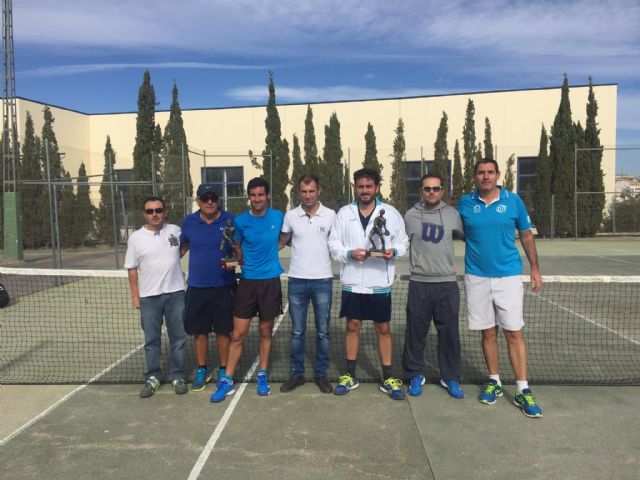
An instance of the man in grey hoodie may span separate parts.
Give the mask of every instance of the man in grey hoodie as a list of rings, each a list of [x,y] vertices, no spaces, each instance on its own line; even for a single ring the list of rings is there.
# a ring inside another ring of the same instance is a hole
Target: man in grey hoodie
[[[410,241],[410,279],[407,306],[407,319],[402,364],[410,381],[408,395],[419,396],[425,383],[424,368],[424,353],[426,336],[433,318],[438,336],[438,360],[441,376],[441,384],[453,398],[464,398],[464,393],[459,384],[460,368],[460,348],[458,323],[460,294],[457,282],[453,240],[464,238],[463,226],[457,210],[442,201],[443,191],[442,178],[436,174],[427,174],[422,176],[420,190],[421,200],[404,215],[406,231]]]

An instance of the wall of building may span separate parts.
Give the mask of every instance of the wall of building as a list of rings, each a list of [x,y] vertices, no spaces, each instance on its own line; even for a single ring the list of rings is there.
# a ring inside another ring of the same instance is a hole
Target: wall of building
[[[312,104],[317,146],[321,155],[324,143],[324,128],[333,112],[337,113],[341,126],[341,138],[345,161],[350,162],[351,172],[360,167],[364,156],[364,137],[368,122],[372,122],[377,139],[378,157],[383,166],[383,194],[388,196],[391,173],[391,156],[396,125],[400,117],[404,120],[408,160],[432,159],[436,134],[443,111],[447,113],[449,130],[448,139],[449,153],[452,160],[456,138],[461,142],[467,103],[470,98],[475,104],[476,135],[478,144],[484,140],[485,116],[490,119],[493,143],[497,148],[497,159],[504,172],[509,155],[534,156],[538,154],[540,132],[543,124],[549,133],[560,102],[561,88],[478,93],[412,98],[342,102]],[[116,153],[116,168],[131,168],[135,136],[136,113],[88,115],[54,107],[55,129],[61,149],[66,153],[64,165],[75,177],[80,161],[85,161],[89,174],[101,174],[104,166],[104,146],[108,134]],[[251,107],[192,110],[183,111],[184,124],[190,149],[212,155],[245,155],[250,149],[259,154],[264,149],[266,108]],[[616,145],[617,85],[601,85],[593,87],[599,108],[598,115],[601,144],[612,147]],[[283,133],[292,147],[292,135],[297,133],[302,149],[304,140],[304,122],[307,109],[306,105],[278,105]],[[585,124],[588,87],[571,87],[570,98],[574,120]],[[246,181],[260,173],[252,167],[248,157],[207,158],[207,166],[244,166],[244,177]],[[24,112],[29,110],[36,121],[36,133],[41,129],[43,105],[31,101],[19,99],[19,125],[24,126]],[[606,192],[615,189],[615,151],[605,151],[603,159]],[[194,185],[200,184],[203,156],[191,153],[191,174]],[[156,121],[164,130],[169,112],[157,112]]]

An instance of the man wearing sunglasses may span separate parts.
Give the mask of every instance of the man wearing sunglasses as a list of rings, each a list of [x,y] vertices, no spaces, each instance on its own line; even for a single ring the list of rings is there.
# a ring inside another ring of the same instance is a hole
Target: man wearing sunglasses
[[[230,336],[233,326],[232,310],[236,281],[234,271],[222,269],[221,260],[231,252],[232,247],[226,244],[226,249],[221,250],[224,230],[229,220],[233,221],[234,216],[220,208],[219,197],[212,184],[201,184],[197,190],[197,199],[198,211],[185,217],[182,224],[181,244],[183,252],[189,251],[189,264],[188,287],[186,296],[185,329],[189,335],[193,335],[197,365],[192,386],[192,391],[203,391],[211,377],[211,369],[208,363],[209,335],[212,331],[216,334],[219,366],[218,380],[224,376],[229,350]]]
[[[464,393],[459,384],[460,370],[460,348],[458,323],[460,295],[457,281],[453,240],[464,237],[462,222],[457,210],[442,201],[444,190],[441,177],[436,174],[426,174],[421,177],[420,200],[404,216],[407,234],[410,240],[410,278],[407,305],[407,320],[402,361],[403,367],[409,380],[408,395],[420,396],[425,382],[424,367],[424,352],[427,334],[433,319],[438,335],[437,355],[441,378],[440,383],[453,398],[464,398]]]
[[[176,394],[187,394],[184,371],[184,356],[185,334],[183,323],[184,303],[184,281],[180,265],[180,228],[175,225],[165,223],[167,214],[165,203],[160,197],[150,196],[144,200],[144,218],[147,223],[129,237],[124,266],[128,269],[128,274],[133,306],[140,310],[141,323],[145,340],[144,346],[147,368],[144,376],[145,382],[140,394],[141,399],[150,397],[160,388],[161,360],[161,329],[164,316],[170,343],[171,369],[170,376]]]

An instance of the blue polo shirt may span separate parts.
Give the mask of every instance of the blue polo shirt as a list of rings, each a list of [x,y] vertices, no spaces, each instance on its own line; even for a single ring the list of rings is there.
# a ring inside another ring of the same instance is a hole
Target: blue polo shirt
[[[200,209],[184,218],[181,229],[180,244],[189,244],[189,259],[188,286],[198,288],[219,287],[235,283],[235,274],[233,270],[228,271],[221,268],[221,259],[231,252],[229,247],[223,252],[219,249],[223,238],[223,231],[227,224],[228,219],[234,220],[234,216],[226,211],[221,211],[221,215],[214,221],[208,225],[200,216]]]
[[[531,222],[523,202],[518,195],[499,186],[500,194],[497,200],[488,205],[481,199],[477,191],[463,196],[458,206],[458,210],[464,224],[466,249],[465,254],[465,271],[470,274],[482,277],[489,277],[493,278],[520,275],[522,271],[522,261],[518,250],[515,244],[515,231],[525,231],[531,229]]]
[[[236,240],[241,244],[244,262],[242,266],[241,278],[250,279],[269,279],[277,277],[284,271],[280,264],[278,253],[278,241],[283,222],[284,216],[282,212],[268,208],[264,216],[255,216],[246,211],[237,217],[234,224]]]

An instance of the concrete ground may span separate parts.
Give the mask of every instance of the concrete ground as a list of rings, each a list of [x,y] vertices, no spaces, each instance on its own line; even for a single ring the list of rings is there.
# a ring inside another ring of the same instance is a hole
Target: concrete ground
[[[512,403],[512,387],[505,388],[505,396],[492,406],[482,406],[476,399],[479,386],[465,385],[466,399],[454,400],[438,385],[427,385],[423,396],[395,402],[380,392],[375,384],[364,384],[344,397],[321,394],[312,383],[283,395],[275,383],[271,397],[257,397],[253,383],[245,389],[220,404],[210,404],[211,384],[206,391],[178,396],[166,385],[152,399],[138,399],[139,385],[90,386],[71,395],[64,403],[0,446],[0,463],[12,479],[133,478],[179,479],[344,479],[514,479],[637,479],[640,468],[640,419],[636,408],[640,387],[535,387],[536,396],[544,410],[543,419],[527,419]],[[0,436],[5,439],[19,426],[76,387],[2,386],[0,390]]]

